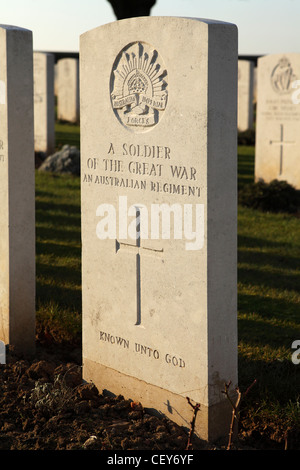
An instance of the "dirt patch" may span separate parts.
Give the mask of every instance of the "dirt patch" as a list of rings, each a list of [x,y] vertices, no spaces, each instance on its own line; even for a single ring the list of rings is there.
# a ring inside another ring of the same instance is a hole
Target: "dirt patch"
[[[36,357],[33,361],[15,356],[12,352],[8,352],[5,366],[0,364],[0,450],[71,450],[88,449],[111,450],[182,450],[186,448],[188,437],[187,431],[168,420],[147,414],[141,404],[126,400],[121,396],[116,397],[106,396],[98,392],[94,384],[83,384],[80,353],[80,349],[68,348],[48,348],[38,345]],[[207,448],[207,444],[196,441],[192,442],[198,448]]]
[[[87,384],[82,382],[81,351],[80,347],[55,345],[48,347],[38,343],[35,358],[31,360],[15,356],[12,350],[8,352],[5,366],[0,364],[0,450],[82,450],[86,449],[105,450],[165,450],[182,451],[187,449],[189,430],[181,427],[167,419],[148,414],[140,403],[135,403],[121,396],[113,397],[99,393],[94,384]],[[203,442],[193,436],[191,450],[204,450],[226,449],[226,442],[218,445]],[[237,442],[233,449],[248,448],[245,442]],[[191,421],[194,415],[191,407]],[[250,441],[253,445],[253,434]]]

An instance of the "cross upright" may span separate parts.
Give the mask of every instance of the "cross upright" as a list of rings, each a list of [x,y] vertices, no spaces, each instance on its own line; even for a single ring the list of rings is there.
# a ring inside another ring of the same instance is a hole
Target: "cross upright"
[[[141,325],[142,320],[141,313],[142,315],[141,300],[141,252],[155,253],[158,254],[163,252],[163,249],[157,249],[145,247],[141,247],[140,226],[140,210],[138,206],[136,208],[136,243],[134,244],[127,243],[116,241],[116,254],[123,247],[129,249],[131,252],[133,249],[136,257],[136,321],[135,325]]]
[[[279,145],[280,147],[280,152],[279,171],[279,175],[282,175],[283,167],[283,146],[286,145],[291,144],[295,144],[295,142],[293,141],[285,141],[284,138],[284,128],[283,124],[280,124],[280,141],[270,140],[270,144]]]

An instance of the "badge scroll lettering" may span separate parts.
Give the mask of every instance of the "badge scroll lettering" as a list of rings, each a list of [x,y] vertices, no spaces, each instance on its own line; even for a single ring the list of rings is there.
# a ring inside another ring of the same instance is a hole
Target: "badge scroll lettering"
[[[167,86],[167,73],[162,59],[155,48],[143,42],[137,42],[128,45],[119,53],[113,66],[110,86],[112,107],[117,117],[122,124],[136,131],[142,132],[157,124],[166,108],[168,95]]]

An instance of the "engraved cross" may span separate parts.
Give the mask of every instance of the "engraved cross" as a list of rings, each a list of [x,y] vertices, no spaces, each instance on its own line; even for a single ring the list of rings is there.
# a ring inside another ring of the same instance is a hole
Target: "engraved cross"
[[[283,167],[283,146],[286,145],[291,144],[295,144],[295,142],[293,141],[285,141],[284,138],[283,133],[284,135],[283,128],[283,124],[281,124],[280,127],[280,140],[278,141],[273,140],[275,141],[270,140],[270,144],[279,145],[280,147],[280,152],[279,171],[279,175],[282,175]]]
[[[142,303],[141,298],[141,253],[144,252],[159,254],[163,252],[163,249],[158,249],[143,247],[141,246],[140,235],[140,209],[136,206],[136,243],[134,244],[127,243],[116,241],[116,254],[122,247],[134,253],[136,258],[136,317],[136,321],[135,325],[141,325],[142,318],[141,317],[142,312],[141,303]]]

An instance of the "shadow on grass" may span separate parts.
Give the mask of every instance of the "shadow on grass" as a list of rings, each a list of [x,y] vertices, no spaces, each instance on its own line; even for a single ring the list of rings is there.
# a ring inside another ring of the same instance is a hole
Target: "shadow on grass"
[[[239,332],[239,341],[247,343],[253,347],[257,346],[262,347],[269,347],[276,349],[279,347],[289,350],[293,342],[300,333],[300,326],[297,331],[293,325],[288,324],[284,324],[284,319],[289,320],[291,319],[290,311],[283,310],[279,315],[282,321],[276,324],[270,321],[270,312],[272,312],[272,317],[276,316],[274,315],[271,309],[275,307],[277,310],[285,307],[283,301],[278,308],[278,301],[271,305],[267,298],[257,297],[256,300],[257,302],[259,319],[256,314],[252,320],[250,316],[247,319],[243,318],[238,320]],[[241,309],[246,306],[251,304],[253,307],[253,298],[244,300],[244,295],[241,295],[240,305],[245,301]],[[294,313],[296,314],[297,306],[294,304]],[[261,305],[265,303],[263,312]]]
[[[288,251],[296,253],[295,246],[291,243],[277,242],[269,241],[257,238],[244,236],[239,236],[238,241],[238,262],[248,264],[248,266],[239,267],[238,272],[239,280],[244,283],[248,283],[255,286],[268,286],[272,288],[296,291],[300,293],[300,257],[288,255]],[[261,248],[270,249],[276,249],[276,253],[262,251]]]
[[[44,243],[37,241],[36,244],[36,255],[48,255],[58,259],[61,258],[67,258],[75,261],[79,261],[81,256],[81,246],[76,247],[68,244],[58,244],[47,241]],[[76,238],[76,234],[74,234],[74,240],[80,242],[80,233],[78,239]],[[49,234],[49,230],[44,229],[48,236]],[[44,231],[38,230],[40,235]],[[55,235],[56,234],[60,232],[55,231]],[[69,242],[71,237],[68,237]]]
[[[53,284],[51,283],[44,284],[41,279],[37,279],[36,286],[36,294],[37,302],[40,303],[46,304],[51,302],[56,304],[59,308],[63,309],[66,308],[81,313],[82,306],[82,302],[81,289],[68,287],[64,285]],[[67,276],[69,274],[67,270],[63,270]]]
[[[255,182],[254,181],[254,159],[253,148],[245,146],[239,148],[238,162],[238,184],[239,190],[243,185]]]
[[[293,270],[299,269],[300,265],[300,257],[294,257],[288,256],[284,253],[280,254],[262,252],[258,250],[245,251],[240,248],[238,255],[239,262],[244,263],[259,265],[272,265],[277,268],[282,269],[289,269]]]
[[[292,402],[297,403],[299,398],[300,366],[293,364],[291,360],[275,360],[268,362],[260,360],[255,360],[239,355],[239,386],[242,391],[245,391],[255,378],[257,382],[247,397],[247,402],[252,402],[261,403],[265,400],[273,403],[274,407],[278,404],[285,406]]]
[[[282,249],[285,248],[289,248],[294,249],[295,247],[296,246],[292,243],[288,242],[278,242],[261,238],[261,239],[257,237],[251,237],[243,235],[239,235],[238,240],[238,248],[250,248],[254,247],[254,248],[258,247],[259,248],[263,247],[274,248]],[[282,255],[285,256],[285,253]]]
[[[36,230],[37,242],[37,246],[38,250],[41,249],[40,253],[42,253],[44,246],[45,254],[47,251],[50,255],[50,250],[46,246],[49,242],[50,239],[52,244],[52,248],[60,250],[62,245],[68,252],[68,248],[76,250],[76,248],[72,247],[68,247],[60,243],[55,244],[56,239],[62,242],[77,243],[81,243],[81,234],[79,230],[70,230],[70,223],[68,223],[68,220],[64,220],[63,224],[58,222],[57,218],[55,218],[58,228],[46,227],[37,227]],[[38,242],[43,240],[46,242],[38,244]],[[68,227],[68,230],[64,230],[64,227]],[[56,255],[55,250],[52,254]]]
[[[58,204],[49,203],[42,201],[37,201],[36,204],[36,211],[38,212],[37,217],[38,222],[42,221],[43,217],[43,216],[47,215],[47,212],[55,210],[66,214],[68,217],[77,215],[76,216],[79,220],[79,226],[80,224],[80,205],[78,208],[78,205],[74,204],[62,204],[58,202],[56,203]],[[59,218],[59,215],[55,214],[54,217],[58,216]]]
[[[238,272],[238,278],[244,283],[248,283],[254,286],[275,288],[276,289],[281,289],[293,291],[297,291],[297,288],[300,284],[300,272],[296,273],[289,273],[282,271],[280,273],[276,272],[271,272],[270,270],[266,270],[265,265],[263,261],[266,258],[261,254],[262,262],[260,263],[260,267],[258,270],[257,266],[244,268],[245,267],[239,267]],[[285,266],[279,266],[273,263],[273,268],[278,267],[276,268],[288,269],[288,267],[285,263]],[[239,262],[241,262],[241,258],[240,256]]]
[[[273,357],[286,357],[293,352],[291,348],[294,340],[300,338],[300,311],[299,307],[300,263],[299,252],[296,245],[291,242],[278,242],[250,236],[239,236],[239,251],[238,256],[239,264],[244,263],[244,265],[238,267],[238,278],[240,285],[238,297],[238,304],[239,318],[238,322],[239,342],[242,351],[239,355],[239,374],[242,381],[246,386],[256,378],[260,380],[261,386],[260,392],[262,397],[264,392],[263,388],[267,387],[277,396],[283,395],[291,399],[296,394],[295,387],[299,396],[300,366],[296,367],[290,359],[278,360]],[[290,392],[290,384],[286,387],[286,383],[290,378],[290,374],[292,374],[293,385]],[[265,360],[255,360],[256,350],[258,356],[265,355]],[[278,380],[282,380],[283,384],[278,384]],[[242,356],[249,353],[249,357]],[[299,383],[296,387],[296,379]]]
[[[79,180],[71,177],[55,177],[43,174],[37,176],[36,203],[36,293],[37,315],[37,326],[40,331],[45,326],[60,332],[58,337],[73,340],[80,336],[82,303],[81,288],[81,221]]]

